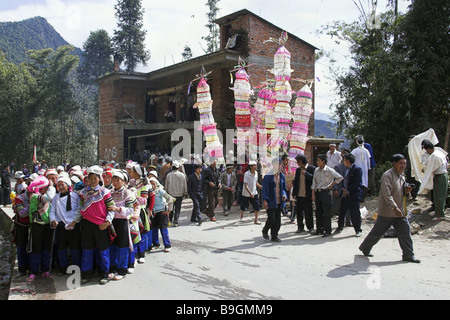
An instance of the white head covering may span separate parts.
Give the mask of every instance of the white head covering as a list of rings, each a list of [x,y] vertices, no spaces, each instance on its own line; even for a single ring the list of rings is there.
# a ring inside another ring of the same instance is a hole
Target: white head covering
[[[87,174],[93,173],[98,175],[102,178],[103,170],[100,166],[96,165],[92,166],[87,169]]]
[[[72,183],[67,173],[65,172],[59,175],[57,179],[57,183],[61,181],[65,183],[70,187]]]

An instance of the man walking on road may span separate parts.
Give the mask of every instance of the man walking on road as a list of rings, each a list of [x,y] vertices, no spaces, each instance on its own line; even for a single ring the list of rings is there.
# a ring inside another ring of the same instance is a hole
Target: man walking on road
[[[287,188],[284,174],[279,171],[279,162],[277,158],[272,161],[272,170],[264,176],[262,190],[263,203],[264,207],[267,211],[268,218],[262,232],[264,238],[268,240],[269,239],[268,232],[271,231],[271,241],[278,242],[282,241],[278,237],[278,233],[281,226],[281,212],[285,202],[287,199]]]
[[[398,240],[403,253],[403,261],[418,263],[421,261],[415,258],[413,250],[413,244],[410,227],[407,217],[406,207],[404,203],[406,195],[411,192],[412,186],[407,186],[405,178],[403,174],[406,168],[406,159],[404,155],[400,154],[395,154],[392,159],[393,167],[383,174],[381,180],[381,186],[378,203],[378,217],[374,226],[358,249],[366,256],[374,256],[370,253],[372,248],[388,230],[392,225],[397,233]]]

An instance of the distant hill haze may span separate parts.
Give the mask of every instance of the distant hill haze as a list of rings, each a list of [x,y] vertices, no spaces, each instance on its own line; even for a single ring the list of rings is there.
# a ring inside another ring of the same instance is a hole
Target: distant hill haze
[[[0,49],[5,55],[6,59],[10,62],[17,64],[27,61],[26,52],[33,49],[38,50],[50,48],[54,50],[61,46],[67,45],[69,44],[48,22],[44,17],[36,17],[17,22],[0,22]],[[74,54],[78,55],[81,59],[82,50],[76,47]]]

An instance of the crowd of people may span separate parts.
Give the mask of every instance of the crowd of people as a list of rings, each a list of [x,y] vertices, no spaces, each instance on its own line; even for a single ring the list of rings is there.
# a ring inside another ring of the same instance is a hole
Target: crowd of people
[[[291,201],[291,221],[297,220],[297,233],[306,232],[305,226],[312,235],[332,236],[331,217],[338,213],[338,225],[333,234],[339,234],[347,224],[353,226],[357,237],[362,236],[360,206],[370,175],[371,149],[364,147],[363,137],[359,136],[355,139],[359,147],[351,151],[343,147],[339,152],[332,143],[329,153],[317,155],[315,167],[302,154],[296,157],[298,167],[292,180],[288,184],[285,177],[291,173],[286,155],[272,160],[263,176],[261,162],[257,159],[238,164],[217,166],[217,159],[209,158],[207,164],[199,158],[177,160],[152,154],[144,161],[129,160],[123,170],[115,163],[104,163],[85,168],[75,165],[45,169],[27,176],[21,171],[15,171],[16,184],[13,196],[14,223],[13,234],[17,250],[18,269],[30,282],[39,277],[51,277],[50,271],[52,267],[65,274],[69,265],[79,265],[83,283],[91,280],[95,272],[99,272],[101,285],[111,280],[120,280],[134,271],[135,265],[144,263],[147,252],[160,247],[159,233],[166,253],[171,251],[168,225],[178,226],[182,202],[188,196],[192,201],[191,223],[202,225],[202,213],[211,221],[215,221],[216,209],[219,204],[219,191],[223,197],[222,214],[228,215],[233,205],[238,204],[240,211],[240,220],[244,220],[244,212],[252,206],[255,224],[260,224],[259,213],[264,207],[268,216],[262,231],[262,238],[280,243],[278,235],[281,225],[281,215],[287,215],[286,202]],[[404,199],[416,187],[407,183],[404,176],[407,160],[405,155],[397,154],[392,157],[392,168],[382,175],[378,206],[378,220],[359,248],[365,256],[371,256],[371,249],[392,225],[397,230],[404,261],[420,262],[415,258]],[[441,180],[447,179],[448,162],[445,154],[435,148],[427,139],[422,145],[426,152],[427,169],[440,187],[435,189],[434,195],[437,219],[444,218],[443,192],[447,190]],[[313,217],[313,202],[316,209]]]

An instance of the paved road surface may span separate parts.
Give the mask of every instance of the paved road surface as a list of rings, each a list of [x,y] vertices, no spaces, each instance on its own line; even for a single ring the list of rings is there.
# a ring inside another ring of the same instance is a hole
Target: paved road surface
[[[352,228],[346,228],[340,235],[327,238],[295,233],[296,225],[288,224],[288,218],[283,218],[280,234],[281,244],[263,240],[261,233],[262,225],[253,225],[253,215],[247,213],[245,222],[239,222],[239,213],[236,206],[226,218],[221,213],[221,209],[217,209],[217,222],[206,221],[200,226],[189,222],[192,205],[190,200],[184,200],[179,228],[169,227],[169,233],[173,245],[171,253],[164,253],[161,248],[147,255],[145,264],[136,266],[135,273],[120,281],[111,281],[102,287],[95,280],[77,289],[68,289],[66,276],[56,276],[52,279],[39,279],[28,285],[24,277],[20,278],[14,273],[9,300],[61,299],[136,299],[159,300],[216,300],[327,299],[448,299],[450,292],[449,254],[450,240],[434,240],[413,236],[416,256],[422,260],[421,264],[406,263],[401,261],[401,252],[396,238],[384,238],[373,249],[374,258],[365,258],[357,248],[371,228],[371,224],[363,223],[363,237],[356,239]],[[264,223],[267,215],[262,211],[259,219]],[[337,226],[334,220],[333,228]]]

